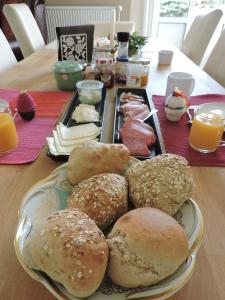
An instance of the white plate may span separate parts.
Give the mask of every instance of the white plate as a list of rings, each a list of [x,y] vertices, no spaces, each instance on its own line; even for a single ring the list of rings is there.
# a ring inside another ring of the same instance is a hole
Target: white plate
[[[24,197],[19,212],[19,222],[14,241],[17,257],[26,272],[34,279],[42,283],[57,299],[62,300],[69,299],[78,300],[67,292],[63,286],[49,279],[45,274],[28,268],[25,264],[23,254],[23,249],[25,240],[38,223],[43,221],[49,214],[57,210],[65,208],[68,195],[71,191],[72,187],[68,181],[66,175],[67,163],[56,169],[46,178],[30,188]],[[195,201],[188,199],[177,214],[177,219],[182,225],[188,237],[190,251],[189,256],[186,260],[175,273],[164,280],[150,287],[134,289],[127,289],[121,288],[113,284],[110,280],[105,277],[100,289],[88,299],[95,300],[116,300],[129,299],[143,297],[155,298],[155,296],[165,299],[176,293],[191,277],[195,264],[196,254],[200,246],[202,240],[204,227],[202,214]]]

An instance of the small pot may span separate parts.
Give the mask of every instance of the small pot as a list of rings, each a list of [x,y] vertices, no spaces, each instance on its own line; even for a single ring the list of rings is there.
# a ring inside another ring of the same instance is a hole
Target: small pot
[[[58,89],[66,91],[71,91],[76,89],[76,83],[79,81],[84,79],[84,71],[85,67],[80,63],[76,61],[58,61],[53,65],[53,69],[56,81],[57,81],[57,85]]]

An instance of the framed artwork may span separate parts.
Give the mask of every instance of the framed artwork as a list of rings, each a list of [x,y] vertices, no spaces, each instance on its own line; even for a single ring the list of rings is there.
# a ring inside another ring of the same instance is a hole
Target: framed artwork
[[[90,64],[92,57],[94,37],[94,25],[78,25],[80,26],[57,27],[56,30],[58,41],[58,61],[65,60],[71,60],[78,61],[82,63]]]

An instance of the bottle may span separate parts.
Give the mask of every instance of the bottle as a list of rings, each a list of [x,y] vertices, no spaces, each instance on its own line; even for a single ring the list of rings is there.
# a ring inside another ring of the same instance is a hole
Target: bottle
[[[133,88],[139,88],[141,85],[141,66],[142,65],[138,64],[129,63],[128,66],[127,78],[126,83],[127,86]]]
[[[98,58],[96,61],[95,70],[94,68],[95,78],[97,80],[99,80],[103,82],[105,87],[108,88],[112,88],[114,85],[114,77],[113,66],[113,62],[112,58]]]

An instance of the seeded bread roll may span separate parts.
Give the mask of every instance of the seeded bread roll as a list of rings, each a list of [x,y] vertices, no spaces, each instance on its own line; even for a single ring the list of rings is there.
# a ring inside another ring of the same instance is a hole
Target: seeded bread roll
[[[113,282],[125,288],[132,288],[148,286],[157,282],[165,278],[176,271],[180,265],[184,262],[188,255],[189,251],[187,238],[185,232],[175,219],[158,209],[152,208],[139,208],[130,211],[118,219],[108,237],[108,241],[110,252],[108,266],[108,273]]]
[[[108,246],[103,234],[98,228],[92,219],[78,209],[68,209],[66,210],[58,211],[49,216],[45,223],[39,225],[27,240],[25,246],[24,258],[28,258],[30,268],[41,270],[50,276],[54,280],[62,284],[73,296],[81,298],[86,298],[95,292],[99,286],[104,276],[107,264],[108,256]]]
[[[73,208],[77,208],[84,212],[95,221],[99,228],[104,229],[113,223],[120,216],[127,211],[128,207],[128,188],[126,179],[122,176],[115,174],[111,173],[106,173],[93,176],[87,179],[82,181],[75,186],[71,195],[68,200],[68,207]]]
[[[186,159],[180,156],[172,154],[162,154],[151,159],[140,162],[130,167],[126,174],[129,184],[129,197],[135,207],[153,207],[158,208],[171,215],[175,214],[187,199],[191,196],[194,184],[191,169]]]
[[[81,143],[77,144],[74,149],[71,153],[69,157],[68,164],[68,169],[67,173],[70,183],[74,185],[83,180],[95,175],[103,173],[114,173],[121,174],[124,170],[130,158],[130,154],[128,149],[124,145],[120,144],[108,144],[100,143],[96,141],[88,141]]]

